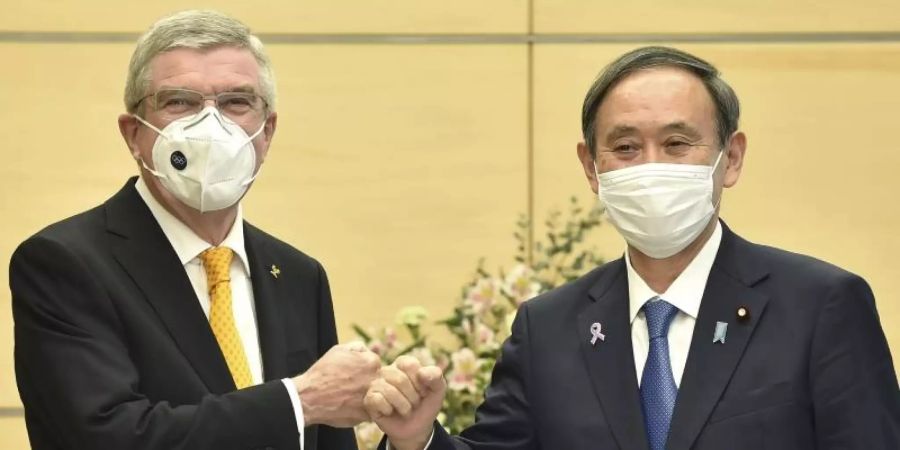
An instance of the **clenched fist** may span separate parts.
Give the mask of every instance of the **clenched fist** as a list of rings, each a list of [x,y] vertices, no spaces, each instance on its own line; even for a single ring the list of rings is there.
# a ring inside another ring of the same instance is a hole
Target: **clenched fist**
[[[306,425],[323,424],[335,427],[351,427],[370,419],[363,405],[363,399],[372,382],[378,374],[381,364],[380,358],[360,343],[335,345],[305,373],[293,379],[301,401]]]
[[[441,368],[434,366],[422,366],[416,358],[409,356],[400,356],[391,366],[383,367],[378,378],[373,381],[365,399],[365,407],[371,418],[387,436],[394,450],[420,450],[424,449],[432,434],[434,422],[441,408],[446,390],[446,386]]]

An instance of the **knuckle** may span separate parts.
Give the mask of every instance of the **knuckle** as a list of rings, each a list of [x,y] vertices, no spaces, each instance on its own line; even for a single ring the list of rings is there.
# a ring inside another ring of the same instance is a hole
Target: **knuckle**
[[[372,392],[368,392],[363,399],[363,404],[366,408],[368,410],[372,409],[376,402],[375,399],[376,394]]]
[[[372,382],[370,386],[370,390],[379,393],[383,392],[388,385],[388,382],[383,378],[377,378]]]
[[[388,373],[390,374],[385,379],[390,382],[391,385],[399,387],[405,383],[409,379],[404,372],[394,370]]]
[[[395,369],[391,368],[383,368],[382,371],[382,378],[388,382],[392,384],[397,384],[402,382],[403,375]]]
[[[361,354],[363,361],[366,366],[375,370],[381,367],[381,361],[379,357],[373,352],[368,351]]]
[[[410,355],[403,355],[398,357],[395,363],[398,368],[405,370],[416,368],[419,366],[419,361],[414,357]]]

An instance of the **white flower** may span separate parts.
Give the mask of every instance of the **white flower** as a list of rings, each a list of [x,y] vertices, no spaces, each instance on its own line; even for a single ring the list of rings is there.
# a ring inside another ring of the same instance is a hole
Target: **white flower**
[[[474,332],[475,344],[479,350],[491,350],[496,349],[498,345],[495,339],[495,334],[492,329],[480,322],[477,322]]]
[[[428,313],[424,307],[418,306],[410,306],[402,309],[398,312],[396,321],[398,325],[402,326],[415,327],[420,326],[427,317]]]
[[[430,349],[426,347],[418,347],[413,349],[409,354],[417,359],[422,366],[431,366],[436,365],[436,361]]]
[[[500,281],[492,278],[482,278],[477,281],[475,285],[470,288],[464,301],[464,305],[468,307],[477,315],[489,311],[499,293],[501,286]]]
[[[369,422],[362,422],[355,429],[357,443],[359,448],[363,450],[373,450],[377,449],[383,434],[376,424]]]
[[[392,328],[388,327],[384,329],[384,344],[387,350],[392,350],[396,348],[398,339],[396,331]]]
[[[448,386],[451,390],[475,392],[477,390],[476,379],[479,370],[483,363],[470,348],[463,348],[451,355],[452,365],[452,369],[448,375]]]
[[[533,269],[523,264],[518,264],[511,269],[507,274],[503,282],[502,289],[505,294],[514,299],[517,305],[536,296],[540,293],[540,284],[535,281]]]

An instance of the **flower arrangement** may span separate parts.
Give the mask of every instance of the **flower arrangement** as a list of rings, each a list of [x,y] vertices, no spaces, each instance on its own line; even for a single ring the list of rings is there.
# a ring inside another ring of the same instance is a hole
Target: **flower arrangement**
[[[386,327],[379,330],[365,330],[357,325],[352,328],[371,350],[380,356],[385,364],[391,364],[399,355],[410,354],[426,365],[438,365],[444,371],[448,387],[439,421],[450,434],[457,434],[474,422],[475,410],[482,400],[503,341],[508,337],[518,306],[529,299],[574,279],[603,262],[595,249],[584,244],[587,234],[601,224],[602,208],[582,208],[573,196],[566,217],[559,211],[552,211],[545,222],[547,232],[543,238],[535,240],[532,255],[527,252],[527,239],[530,223],[525,217],[519,219],[514,237],[518,245],[514,265],[508,270],[498,269],[497,274],[488,273],[481,259],[471,280],[463,287],[461,295],[450,317],[438,321],[452,336],[451,343],[440,342],[424,333],[422,328],[428,317],[428,311],[419,305],[402,308],[398,313],[395,327]],[[355,428],[360,450],[375,449],[383,434],[373,423],[366,422]]]

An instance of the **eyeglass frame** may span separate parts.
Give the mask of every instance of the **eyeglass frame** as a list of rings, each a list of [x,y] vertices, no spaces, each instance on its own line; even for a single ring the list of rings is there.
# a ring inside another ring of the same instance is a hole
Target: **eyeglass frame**
[[[153,93],[145,95],[136,101],[133,106],[133,109],[137,109],[146,98],[154,97],[154,111],[158,112],[160,109],[156,97],[160,92],[169,91],[180,91],[199,94],[203,103],[204,103],[208,100],[213,100],[216,108],[221,112],[227,116],[220,107],[218,99],[221,95],[232,94],[247,94],[252,95],[257,98],[262,102],[262,107],[260,110],[267,113],[269,109],[269,104],[263,96],[253,91],[226,91],[208,95],[196,90],[184,88],[176,88],[162,88]]]

